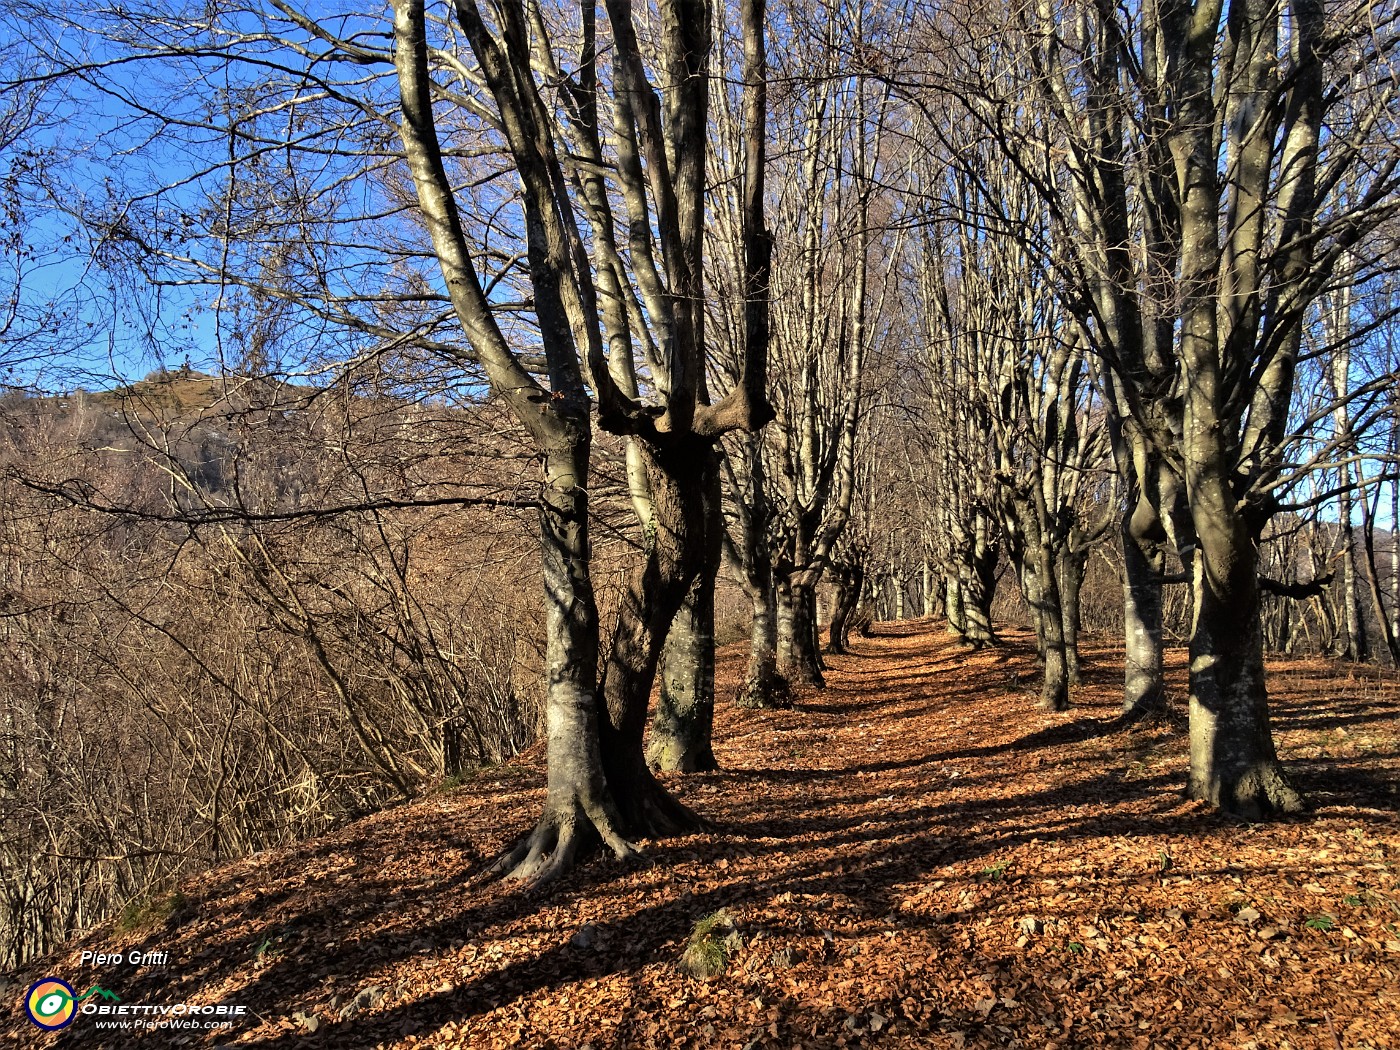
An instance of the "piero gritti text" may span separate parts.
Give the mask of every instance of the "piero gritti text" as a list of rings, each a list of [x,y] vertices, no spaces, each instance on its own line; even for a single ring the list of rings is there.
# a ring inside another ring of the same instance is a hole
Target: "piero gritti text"
[[[147,951],[133,950],[126,953],[118,952],[108,953],[85,950],[80,955],[79,964],[97,966],[122,965],[149,967],[167,966],[169,962],[169,951]]]

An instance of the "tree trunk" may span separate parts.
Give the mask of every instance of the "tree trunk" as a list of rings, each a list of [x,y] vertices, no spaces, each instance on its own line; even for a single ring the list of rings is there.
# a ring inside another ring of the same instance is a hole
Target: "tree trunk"
[[[850,591],[848,583],[838,578],[833,585],[833,610],[828,629],[828,642],[825,651],[829,654],[843,654],[847,652],[848,631],[846,625],[849,612],[854,609],[854,602],[850,597]]]
[[[1068,667],[1065,650],[1064,623],[1053,553],[1042,543],[1038,542],[1028,553],[1029,563],[1023,577],[1028,582],[1026,598],[1031,604],[1037,628],[1037,637],[1044,663],[1040,706],[1049,710],[1062,711],[1069,708],[1069,690]]]
[[[699,830],[705,823],[667,793],[653,776],[642,747],[647,711],[662,647],[679,610],[696,577],[705,572],[719,522],[711,514],[707,493],[716,468],[712,444],[692,435],[679,435],[655,441],[638,441],[647,472],[653,504],[653,525],[646,560],[633,572],[622,595],[612,649],[600,684],[609,717],[600,727],[603,760],[609,786],[629,833],[635,837],[656,837]]]
[[[1041,706],[1051,710],[1066,710],[1069,705],[1068,674],[1064,641],[1064,619],[1059,594],[1056,553],[1050,543],[1038,508],[1027,499],[1006,504],[1003,521],[1009,555],[1017,571],[1022,595],[1029,608],[1036,639],[1037,651],[1043,669]]]
[[[721,559],[723,522],[717,452],[712,450],[704,460],[701,483],[705,520],[703,532],[697,540],[702,546],[702,563],[670,626],[663,651],[659,697],[648,740],[647,761],[653,769],[688,772],[718,769],[712,746],[714,703],[714,601],[715,581]]]
[[[647,762],[655,770],[687,772],[709,771],[719,768],[712,749],[714,702],[714,569],[709,567],[697,575],[673,621],[663,650],[658,703],[648,735]]]
[[[853,615],[858,607],[865,588],[865,576],[863,567],[858,560],[838,562],[834,569],[833,615],[829,626],[829,640],[826,652],[834,654],[848,653],[849,633]]]
[[[1077,551],[1067,543],[1059,555],[1058,577],[1065,653],[1069,685],[1074,686],[1082,685],[1078,644],[1081,625],[1080,598],[1088,554],[1087,550]]]
[[[962,605],[965,641],[975,649],[997,644],[991,618],[991,608],[996,586],[996,571],[1000,553],[1000,545],[989,538],[990,527],[980,516],[975,530],[976,538],[970,559],[959,564],[959,588]]]
[[[1351,523],[1353,499],[1350,491],[1342,491],[1339,501],[1339,516],[1342,544],[1342,556],[1343,598],[1345,613],[1346,645],[1345,658],[1354,661],[1366,661],[1372,657],[1362,609],[1356,570],[1356,551],[1355,534]],[[1350,477],[1349,465],[1344,464],[1342,470],[1342,481],[1344,485],[1349,483]]]
[[[793,583],[790,577],[778,576],[777,583],[778,670],[790,683],[815,688],[824,688],[825,684],[820,658],[815,642],[814,603],[810,588]]]
[[[1166,712],[1166,697],[1163,674],[1163,586],[1160,548],[1151,555],[1144,553],[1133,533],[1132,514],[1125,511],[1122,528],[1124,564],[1125,671],[1121,719],[1130,722],[1161,717]]]
[[[948,633],[965,640],[967,635],[965,617],[960,580],[956,573],[948,572],[945,576],[944,607]]]
[[[1391,538],[1390,553],[1391,597],[1390,623],[1392,640],[1400,640],[1400,480],[1391,480],[1391,508],[1390,509]],[[1392,413],[1391,430],[1391,454],[1400,460],[1400,406]],[[1397,667],[1400,667],[1400,650],[1392,644],[1392,657]],[[1383,612],[1378,608],[1378,616],[1384,616]]]
[[[601,756],[600,727],[606,719],[596,690],[599,632],[598,615],[590,578],[587,494],[575,480],[587,476],[588,438],[582,436],[573,448],[547,450],[545,460],[546,487],[541,507],[541,544],[546,605],[547,669],[546,719],[547,791],[543,814],[535,827],[497,861],[493,869],[516,879],[544,882],[571,866],[576,856],[601,839],[620,858],[636,852],[626,837],[628,830],[610,791]]]
[[[1272,739],[1265,682],[1255,559],[1251,543],[1222,545],[1215,555],[1239,558],[1239,571],[1226,578],[1233,586],[1221,586],[1221,576],[1211,577],[1210,564],[1217,564],[1215,556],[1198,557],[1195,570],[1195,618],[1191,641],[1190,764],[1189,795],[1250,821],[1278,812],[1297,812],[1303,808],[1302,801],[1283,773]]]
[[[735,699],[736,706],[746,709],[789,709],[793,703],[790,685],[778,671],[777,650],[777,619],[776,596],[770,577],[767,586],[757,587],[750,591],[753,613],[750,637],[750,657],[746,677]]]
[[[1395,631],[1395,626],[1390,621],[1383,596],[1374,543],[1375,529],[1374,507],[1363,489],[1360,495],[1360,503],[1362,510],[1363,565],[1365,566],[1368,588],[1381,640],[1393,666],[1400,668],[1400,640]],[[1392,521],[1392,537],[1400,536],[1400,523]],[[1397,556],[1392,545],[1392,561]],[[1400,592],[1396,593],[1396,600],[1400,604]]]

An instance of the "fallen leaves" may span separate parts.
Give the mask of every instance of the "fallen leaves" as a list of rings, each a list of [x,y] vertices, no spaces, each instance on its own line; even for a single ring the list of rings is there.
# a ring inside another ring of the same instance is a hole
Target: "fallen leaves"
[[[1395,814],[1400,689],[1381,678],[1341,682],[1327,661],[1287,661],[1272,680],[1279,748],[1320,806],[1308,819],[1241,827],[1180,799],[1186,740],[1170,727],[1102,734],[1116,710],[1122,655],[1090,644],[1077,708],[1066,716],[1043,713],[1007,684],[1009,666],[1031,675],[1034,656],[1024,632],[1003,649],[967,654],[935,630],[899,625],[833,662],[829,688],[786,711],[743,712],[721,705],[716,740],[722,771],[668,779],[668,785],[727,831],[650,844],[640,864],[593,859],[541,898],[473,878],[482,863],[530,822],[540,801],[538,754],[444,795],[375,815],[320,839],[245,859],[185,887],[189,918],[157,933],[99,931],[34,970],[72,974],[81,948],[170,950],[168,972],[93,974],[131,1001],[245,1002],[258,1017],[218,1045],[432,1048],[835,1047],[1336,1046],[1380,1048],[1400,1043],[1400,842]],[[698,921],[723,913],[724,967],[704,978],[677,968]],[[719,696],[733,695],[744,653],[721,653]],[[0,1022],[0,1036],[30,1037],[13,1016]],[[1184,656],[1172,652],[1173,689],[1181,694]]]

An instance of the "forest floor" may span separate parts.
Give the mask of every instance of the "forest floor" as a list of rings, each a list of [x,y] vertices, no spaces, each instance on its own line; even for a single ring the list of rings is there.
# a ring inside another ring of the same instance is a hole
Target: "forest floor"
[[[722,702],[715,737],[722,772],[667,778],[671,788],[723,830],[649,845],[640,864],[593,859],[539,897],[473,876],[532,820],[543,795],[539,754],[487,771],[446,792],[374,815],[314,841],[257,855],[186,884],[128,932],[105,927],[14,976],[7,1002],[18,1004],[29,982],[51,973],[82,990],[99,983],[129,1003],[241,1003],[250,1013],[229,1032],[100,1032],[86,1015],[56,1038],[33,1030],[13,1004],[0,1024],[3,1045],[318,1047],[621,1047],[1399,1047],[1400,1037],[1400,690],[1392,673],[1307,659],[1271,662],[1278,749],[1315,809],[1305,817],[1257,826],[1225,820],[1183,800],[1186,737],[1178,727],[1109,733],[1120,686],[1121,652],[1088,639],[1086,681],[1066,715],[1036,710],[1034,658],[1025,632],[1009,631],[1007,647],[969,654],[927,622],[889,624],[832,664],[827,690],[802,696],[796,710],[750,713]],[[707,980],[683,974],[677,963],[697,921],[723,909],[734,926],[724,972]],[[168,952],[166,966],[86,966],[82,950]],[[736,646],[720,653],[719,695],[733,695],[743,656]],[[1169,654],[1174,695],[1184,692],[1184,652]]]

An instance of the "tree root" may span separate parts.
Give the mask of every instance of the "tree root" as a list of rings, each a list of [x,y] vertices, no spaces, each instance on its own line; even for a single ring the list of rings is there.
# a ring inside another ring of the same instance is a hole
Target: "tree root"
[[[616,830],[610,817],[605,814],[590,815],[579,801],[571,805],[548,805],[545,812],[533,829],[522,836],[482,872],[485,879],[500,878],[524,883],[527,889],[533,890],[554,881],[598,848],[604,845],[618,859],[623,860],[638,856],[642,850]]]
[[[1126,731],[1136,729],[1164,728],[1174,732],[1184,732],[1188,726],[1188,719],[1186,711],[1163,702],[1147,705],[1140,705],[1128,710],[1122,711],[1112,723],[1113,731]]]
[[[1275,762],[1269,762],[1250,770],[1229,792],[1221,791],[1221,797],[1214,802],[1224,812],[1251,822],[1256,822],[1273,816],[1299,814],[1307,808],[1302,796],[1291,784],[1280,766]]]
[[[795,700],[791,686],[787,679],[775,672],[771,676],[751,677],[746,679],[735,696],[734,702],[737,707],[748,710],[763,709],[783,710],[793,708]]]
[[[528,892],[557,880],[598,849],[605,848],[618,860],[629,860],[643,853],[638,841],[717,831],[717,827],[677,800],[645,768],[638,774],[635,788],[615,807],[587,806],[579,799],[550,802],[535,827],[518,839],[479,874],[479,880],[503,879],[523,883]]]
[[[1205,802],[1227,815],[1253,824],[1274,817],[1304,813],[1308,808],[1303,796],[1292,786],[1277,759],[1266,759],[1256,763],[1235,780],[1220,778],[1202,782],[1202,778],[1192,777],[1185,792],[1189,798]]]

